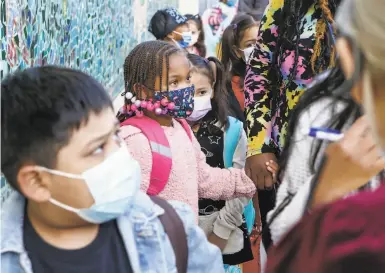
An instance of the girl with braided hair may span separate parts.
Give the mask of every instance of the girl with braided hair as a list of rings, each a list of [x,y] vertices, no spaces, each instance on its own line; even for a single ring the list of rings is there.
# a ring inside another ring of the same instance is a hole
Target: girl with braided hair
[[[335,65],[335,57],[333,17],[339,4],[340,0],[271,0],[262,19],[256,45],[247,67],[247,73],[245,79],[245,110],[247,122],[248,148],[246,167],[246,172],[258,186],[262,223],[266,224],[266,213],[273,208],[275,200],[275,191],[263,191],[273,188],[275,181],[271,175],[266,169],[266,163],[271,160],[276,161],[283,148],[289,119],[300,97],[315,75]],[[265,243],[269,244],[270,240],[266,238]]]
[[[124,64],[125,104],[118,115],[121,122],[121,136],[127,144],[134,158],[140,163],[142,172],[142,180],[141,189],[151,195],[158,195],[167,200],[177,200],[189,204],[194,210],[198,219],[198,197],[225,200],[237,197],[252,197],[255,192],[255,186],[242,169],[231,168],[227,169],[213,168],[209,166],[198,142],[185,120],[193,111],[195,89],[190,80],[190,63],[184,50],[162,41],[148,41],[140,44],[133,49],[127,57]],[[167,167],[169,172],[161,189],[155,183],[164,178]],[[170,165],[165,164],[170,161]]]

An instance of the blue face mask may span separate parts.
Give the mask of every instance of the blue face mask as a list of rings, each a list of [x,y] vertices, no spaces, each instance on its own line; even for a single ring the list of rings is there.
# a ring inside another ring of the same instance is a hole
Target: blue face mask
[[[141,169],[139,164],[131,156],[126,146],[122,145],[122,147],[111,155],[104,161],[98,165],[84,172],[80,175],[71,174],[55,170],[48,169],[44,167],[37,167],[37,170],[45,171],[52,174],[69,178],[83,180],[86,184],[94,200],[94,204],[91,207],[83,209],[78,209],[71,207],[51,198],[49,201],[53,204],[66,210],[73,212],[86,221],[91,223],[98,224],[106,222],[115,219],[129,211],[132,204],[139,189],[141,181]]]
[[[166,97],[168,104],[162,106],[167,106],[167,114],[175,118],[186,118],[191,115],[194,108],[194,101],[195,87],[191,86],[186,88],[175,90],[162,92],[155,92],[154,100],[161,102]],[[171,108],[170,103],[173,103]]]
[[[238,0],[227,0],[227,3],[226,4],[230,7],[234,7],[236,4]]]
[[[186,48],[191,44],[192,40],[192,33],[191,31],[187,32],[182,32],[182,33],[174,31],[174,33],[178,34],[182,36],[182,40],[180,41],[174,41],[182,48]]]

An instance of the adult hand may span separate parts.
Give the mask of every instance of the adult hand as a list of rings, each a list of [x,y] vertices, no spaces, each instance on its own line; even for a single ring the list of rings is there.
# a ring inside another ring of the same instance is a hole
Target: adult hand
[[[316,189],[312,205],[315,206],[334,201],[343,197],[355,190],[366,184],[375,176],[385,168],[385,163],[376,145],[365,116],[356,121],[353,125],[345,134],[344,138],[340,141],[329,145],[326,150],[327,159],[321,174],[319,182]]]
[[[245,166],[245,171],[249,178],[253,181],[256,186],[258,190],[271,190],[274,184],[274,180],[271,172],[267,168],[266,163],[272,161],[277,162],[275,154],[271,153],[262,153],[264,154],[255,155],[247,158]]]
[[[221,251],[222,252],[225,248],[227,244],[227,240],[223,239],[222,238],[218,236],[217,236],[214,232],[209,235],[208,240],[210,243],[216,245]]]

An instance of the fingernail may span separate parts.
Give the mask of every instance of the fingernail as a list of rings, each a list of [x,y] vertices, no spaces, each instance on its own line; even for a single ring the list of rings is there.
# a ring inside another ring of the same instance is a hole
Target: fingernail
[[[266,162],[267,167],[270,163],[268,162]]]

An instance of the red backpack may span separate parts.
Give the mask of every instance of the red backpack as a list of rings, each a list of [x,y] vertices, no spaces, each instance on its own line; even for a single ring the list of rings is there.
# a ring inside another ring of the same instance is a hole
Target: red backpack
[[[172,158],[170,146],[164,131],[158,122],[150,118],[145,116],[141,117],[133,117],[129,118],[120,124],[121,127],[128,125],[138,128],[147,138],[151,148],[152,156],[152,168],[150,178],[150,182],[147,194],[151,196],[158,195],[165,187],[168,181],[172,167]],[[192,134],[189,124],[183,119],[176,119],[182,126],[186,132],[191,142],[192,140]]]

